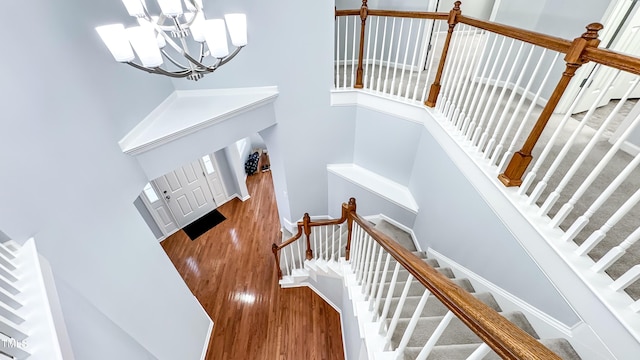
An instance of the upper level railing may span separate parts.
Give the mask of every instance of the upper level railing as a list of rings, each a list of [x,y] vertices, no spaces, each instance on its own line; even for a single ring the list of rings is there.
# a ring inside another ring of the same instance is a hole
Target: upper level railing
[[[449,314],[443,318],[439,327],[422,349],[418,359],[426,359],[446,327],[454,316],[459,319],[483,341],[468,359],[481,359],[492,349],[504,359],[560,359],[559,357],[527,333],[443,275],[414,254],[374,227],[356,212],[356,200],[352,198],[342,205],[342,215],[340,219],[319,221],[311,221],[309,215],[305,214],[302,221],[298,222],[298,230],[296,235],[279,245],[273,244],[272,249],[275,257],[278,274],[281,279],[283,267],[289,276],[295,276],[295,270],[304,268],[304,259],[336,263],[340,256],[343,243],[347,262],[351,261],[351,266],[372,308],[383,306],[388,311],[400,269],[407,270],[410,274],[405,285],[406,290],[414,279],[424,287],[422,306],[429,295],[433,295],[449,310]],[[411,337],[422,308],[418,306],[414,313],[414,326],[409,325],[402,335],[402,339],[395,351],[400,355]],[[396,326],[398,319],[395,315],[387,330],[388,341]],[[386,286],[387,274],[391,274],[391,285]],[[396,308],[397,315],[402,310],[403,300]],[[394,259],[396,263],[395,268],[391,271],[390,263]],[[388,293],[384,301],[384,288]],[[305,255],[303,259],[302,251],[303,247]],[[343,229],[347,236],[342,236]]]
[[[355,88],[393,98],[400,101],[432,107],[435,117],[484,172],[505,186],[520,186],[516,191],[505,191],[522,213],[608,306],[640,342],[640,330],[630,318],[640,311],[640,250],[636,244],[640,239],[640,146],[631,142],[635,133],[639,139],[640,109],[636,99],[640,98],[640,58],[599,48],[598,32],[603,28],[599,23],[589,24],[581,37],[569,40],[465,16],[458,1],[449,13],[370,10],[365,0],[359,10],[336,10],[335,79],[336,90]],[[583,83],[577,95],[566,91],[568,87]],[[638,38],[630,37],[619,40],[629,44],[638,43]],[[557,108],[561,98],[569,108]]]

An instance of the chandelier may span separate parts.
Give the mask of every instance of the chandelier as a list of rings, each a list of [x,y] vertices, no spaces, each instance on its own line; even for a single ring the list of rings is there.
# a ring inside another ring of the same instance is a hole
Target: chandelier
[[[233,59],[247,43],[246,15],[242,14],[225,14],[224,19],[204,19],[202,0],[184,0],[185,10],[181,0],[157,0],[160,16],[151,15],[144,0],[122,0],[129,14],[137,19],[138,25],[126,28],[121,24],[114,24],[96,27],[96,30],[116,61],[121,62],[148,73],[164,75],[174,78],[185,78],[196,81]],[[227,37],[227,28],[232,43],[235,47],[234,52],[229,52]],[[183,56],[182,61],[176,60],[177,55]],[[136,64],[134,50],[140,62]],[[205,65],[208,61],[212,65]]]

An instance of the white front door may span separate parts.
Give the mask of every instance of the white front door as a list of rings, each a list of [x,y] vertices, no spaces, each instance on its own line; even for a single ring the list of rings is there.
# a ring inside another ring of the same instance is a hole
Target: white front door
[[[227,199],[227,197],[224,186],[220,178],[220,174],[219,169],[215,156],[211,155],[204,155],[201,160],[204,168],[206,172],[206,177],[209,182],[210,188],[212,192],[213,198],[216,204],[220,204],[224,203]]]
[[[154,180],[155,183],[165,201],[171,210],[178,224],[181,228],[185,226],[216,208],[214,200],[202,168],[199,161],[195,161],[174,171]]]
[[[151,183],[148,183],[143,190],[143,193],[141,197],[147,208],[161,230],[164,236],[168,236],[178,230],[178,228],[171,214],[163,202],[158,195],[156,189],[154,189]]]

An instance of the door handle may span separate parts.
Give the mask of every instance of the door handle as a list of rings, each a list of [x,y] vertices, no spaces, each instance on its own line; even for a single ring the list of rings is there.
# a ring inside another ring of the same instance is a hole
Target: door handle
[[[170,198],[170,195],[166,195],[165,198],[166,200],[170,200],[171,196]],[[163,190],[163,194],[167,194],[167,193],[166,189],[164,192]]]

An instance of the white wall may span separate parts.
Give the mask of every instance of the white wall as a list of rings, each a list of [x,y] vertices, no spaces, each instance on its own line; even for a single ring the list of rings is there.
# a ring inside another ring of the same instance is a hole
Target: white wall
[[[0,88],[0,106],[3,111],[0,134],[0,167],[3,173],[0,195],[0,228],[13,238],[19,240],[35,235],[39,250],[49,261],[56,279],[62,279],[86,306],[75,306],[75,300],[63,295],[62,302],[65,317],[74,329],[87,329],[84,333],[71,331],[71,343],[78,354],[93,354],[88,358],[98,358],[98,353],[105,344],[127,355],[132,347],[141,348],[158,359],[197,359],[204,345],[209,320],[132,204],[147,181],[134,159],[121,153],[117,141],[173,90],[171,81],[148,75],[114,62],[92,27],[122,19],[127,13],[119,2],[89,2],[74,0],[51,2],[38,0],[30,3],[28,21],[21,16],[9,16],[3,24],[18,36],[6,36],[4,44],[12,52],[0,58],[0,67],[6,70]],[[6,10],[13,14],[23,14],[27,8],[21,3],[8,3]],[[105,326],[103,322],[93,322],[98,316],[109,320],[114,326]]]

